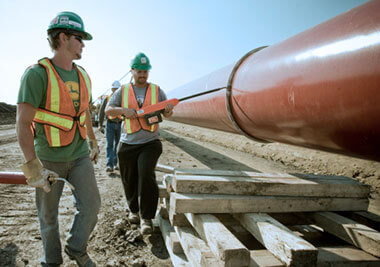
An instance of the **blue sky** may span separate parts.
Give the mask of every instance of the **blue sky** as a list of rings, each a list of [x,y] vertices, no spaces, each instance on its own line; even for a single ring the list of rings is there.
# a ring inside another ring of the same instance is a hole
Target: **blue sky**
[[[93,98],[97,97],[109,89],[113,81],[122,77],[130,68],[129,62],[137,52],[143,52],[150,58],[152,66],[149,80],[159,85],[167,92],[232,63],[254,48],[265,45],[272,45],[310,28],[366,2],[365,0],[237,0],[222,1],[212,0],[184,0],[94,1],[68,0],[64,1],[20,0],[0,0],[0,20],[1,28],[0,57],[2,61],[0,68],[2,87],[0,91],[0,101],[15,105],[21,77],[26,67],[37,62],[40,58],[52,56],[46,37],[46,29],[51,21],[59,11],[74,11],[82,17],[87,31],[93,35],[94,39],[85,43],[81,61],[75,62],[85,68],[91,77],[93,85]],[[129,75],[120,82],[125,83],[129,81]]]

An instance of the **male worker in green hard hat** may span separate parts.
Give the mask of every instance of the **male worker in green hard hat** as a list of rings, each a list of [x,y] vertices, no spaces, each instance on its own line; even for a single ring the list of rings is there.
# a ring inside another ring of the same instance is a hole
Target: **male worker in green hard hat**
[[[86,70],[72,62],[81,58],[84,45],[83,40],[91,40],[92,36],[85,31],[82,19],[76,13],[64,11],[57,14],[48,27],[47,33],[50,46],[54,54],[53,58],[43,58],[26,70],[22,78],[18,99],[17,114],[17,132],[18,140],[26,161],[21,167],[29,185],[36,187],[36,202],[43,246],[42,266],[60,266],[63,262],[58,221],[58,208],[64,185],[62,181],[53,181],[58,177],[64,178],[74,186],[73,193],[75,201],[76,211],[73,222],[64,251],[80,266],[96,266],[87,253],[87,244],[89,237],[97,222],[97,217],[100,207],[100,196],[95,177],[92,161],[96,162],[99,151],[92,127],[90,112],[88,107],[91,102],[91,82]],[[33,123],[34,130],[30,129]]]
[[[157,85],[147,82],[149,71],[151,67],[149,59],[144,53],[138,53],[131,62],[131,71],[134,82],[123,85],[121,89],[115,92],[112,96],[106,108],[106,115],[113,116],[123,116],[122,131],[118,151],[118,155],[120,171],[126,197],[130,212],[128,218],[131,223],[140,223],[141,229],[143,235],[152,233],[152,220],[155,216],[158,202],[158,187],[155,175],[155,167],[162,152],[162,146],[159,136],[158,124],[161,120],[160,114],[154,114],[148,117],[137,117],[136,110],[166,100],[166,96],[163,90]],[[167,104],[162,114],[166,117],[170,117],[173,112],[173,105]]]

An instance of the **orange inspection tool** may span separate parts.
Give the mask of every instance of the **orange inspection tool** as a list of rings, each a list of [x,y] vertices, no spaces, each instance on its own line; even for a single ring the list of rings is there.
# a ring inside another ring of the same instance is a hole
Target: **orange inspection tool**
[[[168,103],[174,106],[178,104],[179,102],[180,101],[176,98],[171,98],[173,99],[166,100],[153,105],[147,106],[147,107],[136,110],[137,116],[139,117],[146,116],[146,115],[158,112],[163,112],[163,111]]]
[[[147,124],[150,125],[156,124],[163,121],[162,120],[161,113],[163,112],[167,104],[170,104],[174,106],[178,104],[179,100],[175,98],[171,98],[173,99],[166,100],[153,105],[148,106],[137,110],[136,111],[138,117],[144,117],[146,121]]]
[[[185,97],[179,99],[175,98],[174,98],[160,102],[156,104],[152,105],[136,110],[137,116],[140,117],[145,117],[146,120],[148,125],[156,124],[157,123],[162,122],[161,114],[164,110],[167,104],[171,104],[174,108],[179,102],[202,95],[214,92],[223,89],[225,89],[225,87],[220,87],[222,88],[217,88]]]
[[[21,172],[0,172],[0,184],[27,184],[26,179],[23,173]],[[73,190],[75,189],[73,185],[69,183],[66,179],[62,178],[49,178],[49,181],[52,182],[59,181],[57,180],[62,181],[68,184],[69,187]]]

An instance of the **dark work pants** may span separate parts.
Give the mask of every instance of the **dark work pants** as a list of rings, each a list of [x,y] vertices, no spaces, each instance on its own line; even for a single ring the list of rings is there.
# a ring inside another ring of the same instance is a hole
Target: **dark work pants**
[[[154,219],[158,203],[159,194],[157,182],[156,183],[155,169],[157,162],[162,152],[162,145],[160,140],[155,140],[144,144],[132,145],[120,143],[118,149],[118,155],[121,177],[128,205],[131,212],[136,213],[140,211],[141,217],[144,219]]]

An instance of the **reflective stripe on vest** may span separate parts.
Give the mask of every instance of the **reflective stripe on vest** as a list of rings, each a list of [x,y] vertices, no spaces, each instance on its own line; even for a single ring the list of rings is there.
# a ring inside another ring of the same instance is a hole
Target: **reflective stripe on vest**
[[[127,84],[122,86],[122,107],[129,108],[129,91],[131,87],[133,91],[132,85],[131,84]],[[127,134],[128,134],[132,133],[131,126],[131,124],[130,119],[125,119],[124,122],[124,128]]]
[[[64,131],[69,131],[73,128],[74,124],[74,121],[78,119],[78,117],[73,118],[73,117],[65,115],[50,112],[46,110],[40,109],[39,109],[34,118],[34,121],[42,124],[46,124],[57,128]],[[86,117],[86,113],[82,111],[82,113],[79,117],[79,122],[81,126],[84,126]]]
[[[84,139],[86,138],[86,129],[85,125],[86,117],[86,112],[91,94],[91,81],[87,74],[81,67],[74,65],[79,77],[80,101],[79,111],[77,113],[65,84],[58,74],[48,58],[43,58],[38,63],[44,67],[48,75],[47,95],[45,108],[38,108],[33,121],[43,124],[46,137],[51,147],[59,147],[69,145],[72,141],[75,135],[76,129],[78,126],[80,132],[80,136]]]
[[[158,85],[156,90],[156,85],[152,84],[151,85],[152,89],[151,90],[151,105],[153,105],[157,103],[158,101]],[[153,124],[149,127],[151,128],[151,132],[153,132],[157,129],[157,125],[159,124]],[[144,121],[145,123],[145,120]]]
[[[79,70],[83,77],[85,82],[88,93],[88,97],[90,100],[92,96],[91,87],[92,89],[91,85],[91,81],[88,75],[82,67],[76,65],[77,69]]]
[[[157,130],[158,126],[159,125],[155,124],[150,126],[146,124],[145,118],[142,117],[138,118],[130,118],[132,119],[126,118],[124,121],[124,128],[127,134],[130,134],[138,131],[142,129],[148,131],[153,132]],[[122,107],[128,108],[139,109],[136,97],[133,89],[132,84],[127,84],[122,86]],[[142,107],[144,107],[158,103],[159,90],[159,86],[153,84],[149,84],[145,97]]]

